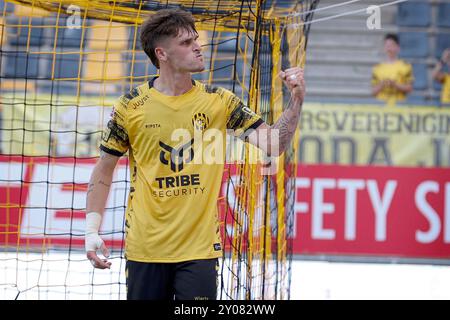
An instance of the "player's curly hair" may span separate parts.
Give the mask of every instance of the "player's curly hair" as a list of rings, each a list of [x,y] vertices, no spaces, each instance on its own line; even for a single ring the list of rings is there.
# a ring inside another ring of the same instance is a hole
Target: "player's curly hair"
[[[198,33],[195,27],[195,20],[191,13],[180,9],[162,9],[153,14],[144,21],[141,27],[140,37],[142,48],[153,64],[159,69],[159,62],[155,53],[155,49],[159,40],[165,37],[175,37],[179,34],[180,30],[186,30],[190,32]]]

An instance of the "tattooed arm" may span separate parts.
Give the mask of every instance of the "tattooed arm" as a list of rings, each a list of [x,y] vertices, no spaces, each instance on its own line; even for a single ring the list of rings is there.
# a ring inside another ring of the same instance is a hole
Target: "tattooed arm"
[[[89,184],[87,193],[87,197],[86,212],[90,212],[94,211],[96,212],[103,213],[106,203],[112,181],[113,172],[119,159],[119,157],[100,151],[100,158],[95,167],[92,173]]]
[[[87,197],[86,212],[86,234],[85,241],[87,254],[87,258],[90,260],[94,267],[102,269],[109,268],[111,263],[104,259],[100,259],[97,255],[95,250],[100,249],[106,258],[109,254],[109,253],[103,241],[98,235],[98,231],[101,224],[102,216],[110,190],[114,170],[120,157],[115,156],[101,151],[100,158],[95,167],[92,173],[89,184],[86,199]]]
[[[268,156],[279,156],[287,149],[292,139],[297,128],[305,93],[305,86],[303,70],[297,67],[288,69],[279,75],[290,91],[291,95],[288,105],[278,120],[272,126],[262,123],[254,132],[249,135],[249,142],[257,146],[261,149],[265,151]]]

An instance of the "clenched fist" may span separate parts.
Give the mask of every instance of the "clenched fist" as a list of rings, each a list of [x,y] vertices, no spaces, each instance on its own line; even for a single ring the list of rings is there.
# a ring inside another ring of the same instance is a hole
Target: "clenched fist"
[[[305,89],[304,72],[302,68],[298,67],[293,67],[279,73],[279,75],[283,82],[291,93],[292,99],[297,99],[303,102],[305,94]]]

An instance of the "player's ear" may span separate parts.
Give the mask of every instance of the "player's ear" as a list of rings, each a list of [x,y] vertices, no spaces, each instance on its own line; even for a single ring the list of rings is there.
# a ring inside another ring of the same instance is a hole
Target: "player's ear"
[[[167,61],[167,53],[163,47],[156,47],[155,50],[155,54],[159,61]]]

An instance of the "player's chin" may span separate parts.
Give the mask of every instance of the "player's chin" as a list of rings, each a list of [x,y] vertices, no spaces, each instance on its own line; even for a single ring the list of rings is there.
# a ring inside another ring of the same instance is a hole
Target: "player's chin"
[[[205,67],[203,63],[202,64],[198,64],[193,66],[191,70],[191,72],[201,72],[205,70]]]

